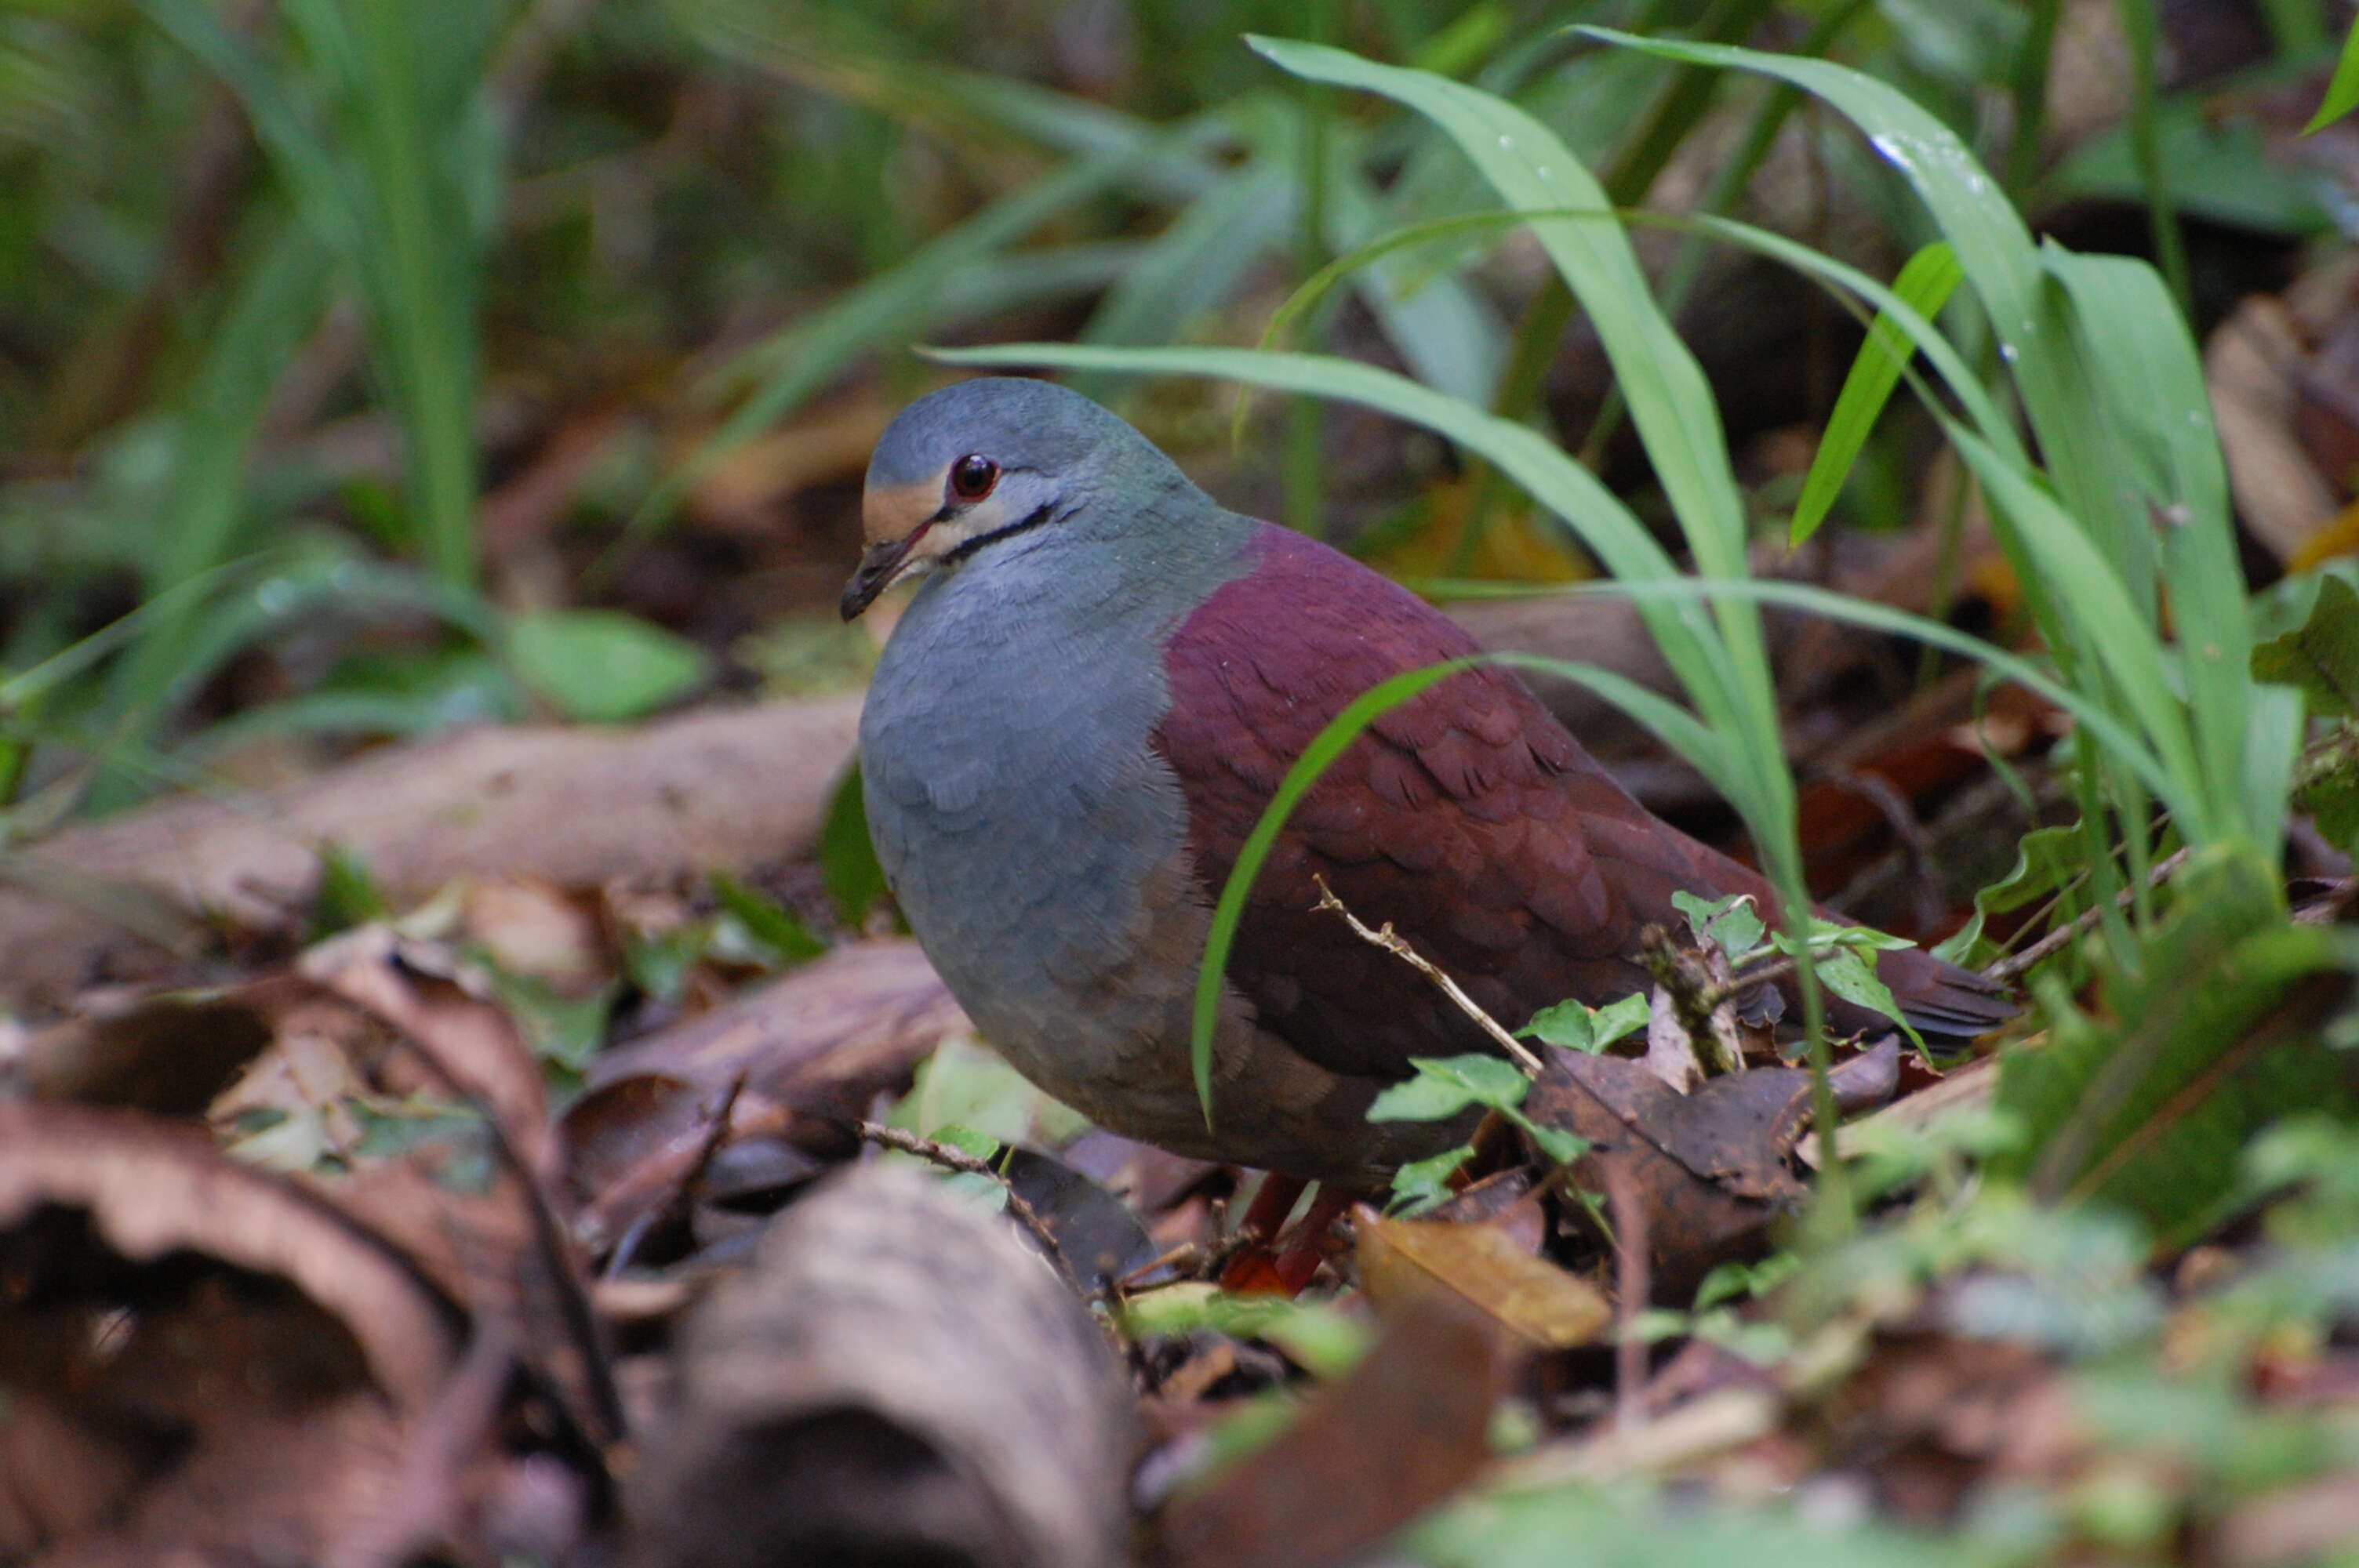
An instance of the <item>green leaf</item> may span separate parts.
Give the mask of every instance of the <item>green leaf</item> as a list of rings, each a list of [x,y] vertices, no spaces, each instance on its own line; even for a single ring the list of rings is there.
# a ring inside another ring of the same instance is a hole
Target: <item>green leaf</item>
[[[1996,1101],[2027,1132],[2021,1153],[1999,1157],[1997,1170],[2027,1175],[2036,1195],[2049,1201],[2101,1203],[2137,1214],[2160,1243],[2177,1246],[2208,1231],[2239,1195],[2240,1151],[2262,1127],[2296,1111],[2350,1117],[2355,1110],[2345,1054],[2330,1047],[2323,1034],[2359,965],[2359,932],[2288,923],[2274,868],[2251,849],[2225,846],[2195,855],[2179,879],[2172,914],[2145,947],[2136,973],[2109,972],[2104,991],[2110,1023],[2086,1018],[2061,1003],[2048,1047],[2004,1057]]]
[[[824,954],[828,948],[793,914],[726,872],[715,871],[709,879],[717,902],[757,941],[773,951],[782,965],[801,964]]]
[[[1538,1039],[1549,1044],[1595,1054],[1646,1023],[1648,1013],[1647,997],[1643,993],[1636,993],[1593,1010],[1573,998],[1537,1011],[1517,1033]]]
[[[1903,330],[1888,312],[1879,312],[1844,383],[1804,483],[1791,520],[1789,543],[1797,546],[1811,536],[1825,519],[1914,351]],[[1945,241],[1935,241],[1911,256],[1893,283],[1894,293],[1928,319],[1936,317],[1964,275],[1952,247]]]
[[[1558,1164],[1570,1164],[1585,1155],[1592,1147],[1590,1141],[1563,1129],[1537,1123],[1516,1110],[1506,1108],[1506,1113],[1549,1160]]]
[[[2008,913],[2069,890],[2088,874],[2088,837],[2079,824],[2036,828],[2026,834],[2019,844],[2016,863],[2006,876],[1979,891],[1975,900],[1977,917]]]
[[[1920,1050],[1925,1044],[1913,1025],[1907,1020],[1888,987],[1880,979],[1870,961],[1860,952],[1846,945],[1820,952],[1817,962],[1818,975],[1830,991],[1855,1005],[1867,1008],[1894,1021]]]
[[[889,891],[882,867],[876,857],[867,824],[860,768],[855,757],[832,796],[820,833],[819,860],[822,881],[843,925],[856,931],[864,925],[871,912],[888,897]]]
[[[341,931],[388,916],[391,905],[367,865],[358,853],[336,840],[328,840],[319,849],[321,875],[309,925],[309,938],[315,942]]]
[[[1950,936],[1936,944],[1930,950],[1931,956],[1945,962],[1970,968],[1979,968],[1989,960],[1980,957],[1985,916],[1982,909],[1977,907],[1963,925]]]
[[[1740,964],[1761,946],[1767,931],[1749,894],[1734,894],[1711,903],[1681,890],[1671,892],[1672,904],[1686,919],[1698,942],[1708,941],[1720,948],[1733,967]]]
[[[1474,1154],[1472,1144],[1462,1144],[1424,1160],[1412,1162],[1396,1169],[1390,1188],[1395,1201],[1408,1207],[1412,1214],[1447,1199],[1451,1194],[1449,1178]]]
[[[621,612],[593,610],[547,611],[520,618],[509,628],[506,654],[517,678],[570,719],[590,722],[624,722],[641,717],[686,694],[707,677],[710,661],[701,649],[665,631]]]
[[[2320,107],[2301,134],[2307,135],[2315,133],[2359,105],[2359,20],[2355,20],[2348,35]]]
[[[2326,572],[2316,577],[2316,591],[2307,616],[2297,629],[2282,633],[2252,650],[2251,673],[2256,680],[2291,686],[2301,690],[2312,713],[2346,717],[2359,715],[2359,595],[2342,576]]]
[[[1802,1260],[1797,1253],[1780,1251],[1754,1263],[1735,1261],[1716,1264],[1704,1277],[1696,1292],[1694,1307],[1698,1313],[1736,1298],[1757,1299],[1801,1271]]]
[[[1190,1334],[1205,1329],[1273,1344],[1315,1376],[1331,1379],[1349,1370],[1367,1350],[1374,1336],[1366,1319],[1348,1314],[1332,1303],[1290,1301],[1271,1295],[1234,1296],[1206,1283],[1187,1282],[1127,1295],[1116,1304],[1116,1323],[1129,1338]]]
[[[1504,1110],[1519,1106],[1530,1083],[1514,1065],[1497,1056],[1472,1054],[1446,1059],[1411,1059],[1417,1076],[1382,1090],[1365,1114],[1369,1121],[1430,1121],[1446,1119],[1475,1105]]]
[[[619,986],[612,981],[582,996],[568,996],[538,978],[500,970],[486,960],[499,1001],[508,1011],[535,1056],[577,1076],[603,1044]]]
[[[1084,1119],[1030,1083],[995,1054],[970,1036],[953,1035],[944,1040],[918,1070],[911,1090],[894,1107],[887,1124],[923,1137],[940,1137],[944,1128],[965,1128],[1002,1144],[1053,1148],[1079,1135],[1089,1125]]]

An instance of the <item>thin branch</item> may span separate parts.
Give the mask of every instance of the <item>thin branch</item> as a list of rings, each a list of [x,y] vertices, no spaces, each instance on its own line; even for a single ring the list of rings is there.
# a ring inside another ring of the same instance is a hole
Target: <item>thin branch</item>
[[[987,1162],[953,1146],[864,1119],[850,1123],[862,1141],[908,1153],[953,1172],[981,1176],[994,1182],[1005,1192],[1009,1216],[1027,1230],[1077,1295],[1084,1293],[1051,1229],[1002,1173]]]
[[[2085,911],[2069,924],[2051,932],[2020,952],[1996,960],[1984,972],[1987,978],[2002,982],[2010,980],[2038,964],[2094,926],[2104,914],[2102,904]],[[2146,881],[2148,887],[2158,886],[2186,860],[2189,852],[2184,848],[2157,863],[2151,870]],[[2130,908],[2139,889],[2125,889],[2114,896],[2115,908]]]
[[[1509,1058],[1529,1076],[1539,1076],[1543,1067],[1538,1056],[1495,1021],[1449,976],[1416,951],[1388,923],[1374,930],[1363,923],[1333,893],[1321,876],[1313,875],[1322,898],[1313,910],[1337,912],[1359,938],[1399,957],[1431,981],[1451,1001],[1486,1033]]]

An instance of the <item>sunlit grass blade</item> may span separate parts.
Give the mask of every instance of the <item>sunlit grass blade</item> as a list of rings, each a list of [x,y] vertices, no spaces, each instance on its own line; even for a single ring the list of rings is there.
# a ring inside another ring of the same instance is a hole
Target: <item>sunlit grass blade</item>
[[[2067,514],[2113,546],[2145,523],[2127,505],[2102,430],[2092,416],[2097,406],[2076,355],[2071,333],[2025,222],[1954,132],[1897,89],[1838,64],[1731,47],[1643,38],[1585,26],[1582,34],[1684,61],[1752,70],[1799,85],[1856,123],[1879,155],[1908,180],[1950,243],[1987,318],[2020,394]]]
[[[1806,478],[1791,520],[1789,540],[1798,546],[1810,537],[1827,516],[1900,377],[1913,350],[1900,324],[1888,315],[1879,313],[1843,386]],[[1936,317],[1962,276],[1953,248],[1944,240],[1925,246],[1908,260],[1894,281],[1892,292],[1928,319]]]
[[[1700,366],[1662,315],[1624,233],[1615,226],[1535,219],[1532,231],[1594,323],[1662,482],[1701,567],[1713,576],[1744,575],[1745,524],[1715,404]],[[1549,129],[1512,103],[1447,78],[1381,64],[1328,47],[1257,38],[1248,41],[1274,63],[1298,76],[1381,94],[1419,111],[1446,133],[1512,207],[1537,211],[1565,208],[1603,211],[1614,206],[1598,182]],[[1767,671],[1752,669],[1758,636],[1723,626],[1734,642],[1756,644],[1749,653],[1731,650],[1746,682]]]

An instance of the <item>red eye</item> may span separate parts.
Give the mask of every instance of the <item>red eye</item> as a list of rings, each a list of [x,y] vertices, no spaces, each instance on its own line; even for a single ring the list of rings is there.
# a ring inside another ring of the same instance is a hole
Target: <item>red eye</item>
[[[1001,473],[999,465],[981,454],[969,454],[957,460],[950,470],[949,488],[953,497],[965,502],[980,501],[990,493]]]

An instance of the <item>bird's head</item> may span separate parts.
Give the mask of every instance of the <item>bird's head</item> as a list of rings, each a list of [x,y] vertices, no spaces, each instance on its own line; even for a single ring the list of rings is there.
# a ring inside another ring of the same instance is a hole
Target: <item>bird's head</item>
[[[853,620],[894,582],[919,572],[962,561],[1037,530],[1061,527],[1108,487],[1132,483],[1145,492],[1180,479],[1167,459],[1126,423],[1086,397],[1045,381],[994,377],[962,382],[930,394],[901,411],[879,440],[867,470],[862,512],[867,547],[840,601],[843,619]]]

